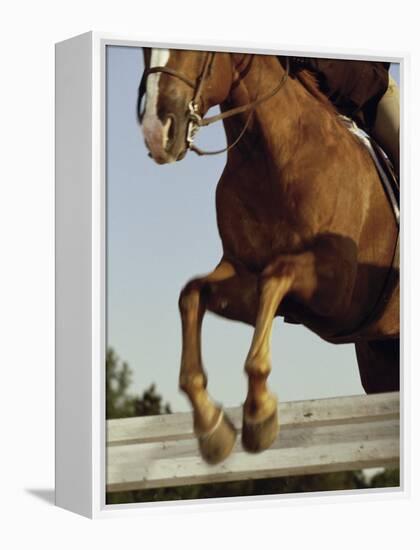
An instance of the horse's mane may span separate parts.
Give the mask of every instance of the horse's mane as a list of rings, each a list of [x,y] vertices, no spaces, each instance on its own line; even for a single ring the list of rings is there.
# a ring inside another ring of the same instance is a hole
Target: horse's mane
[[[297,79],[309,93],[319,101],[330,113],[336,115],[338,110],[335,107],[325,94],[320,90],[319,85],[317,78],[314,73],[306,69],[296,71],[295,75]]]

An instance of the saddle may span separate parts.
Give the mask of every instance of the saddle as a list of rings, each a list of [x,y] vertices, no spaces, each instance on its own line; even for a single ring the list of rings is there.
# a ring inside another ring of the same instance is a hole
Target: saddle
[[[400,209],[400,195],[399,182],[391,162],[383,150],[374,139],[370,136],[351,119],[343,115],[339,115],[339,118],[352,134],[356,136],[359,140],[367,149],[376,167],[394,215],[397,226],[399,227]]]

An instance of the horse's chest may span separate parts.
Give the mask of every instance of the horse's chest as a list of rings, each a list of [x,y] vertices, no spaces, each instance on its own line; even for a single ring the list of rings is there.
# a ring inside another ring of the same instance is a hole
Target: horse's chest
[[[238,224],[230,224],[229,229],[222,236],[223,241],[239,260],[245,263],[256,264],[264,264],[272,255],[272,232],[265,222],[254,220],[248,217],[240,219]]]
[[[269,173],[259,173],[249,165],[249,169],[245,174],[243,169],[234,171],[233,175],[229,172],[225,173],[219,182],[216,197],[216,202],[219,230],[225,253],[238,261],[252,270],[260,270],[265,268],[276,256],[297,251],[301,246],[305,230],[299,219],[295,194],[280,184],[280,177],[269,177]]]
[[[225,252],[230,256],[252,270],[261,270],[269,264],[271,260],[279,254],[291,251],[296,245],[298,238],[293,229],[280,215],[275,220],[270,216],[258,215],[245,209],[239,210],[235,214],[230,213],[225,216],[219,214],[219,229]]]

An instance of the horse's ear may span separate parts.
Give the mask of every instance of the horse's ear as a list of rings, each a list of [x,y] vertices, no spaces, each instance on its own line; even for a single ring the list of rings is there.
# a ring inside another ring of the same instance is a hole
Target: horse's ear
[[[145,68],[146,68],[150,67],[151,53],[151,48],[143,47],[143,52],[144,62]]]

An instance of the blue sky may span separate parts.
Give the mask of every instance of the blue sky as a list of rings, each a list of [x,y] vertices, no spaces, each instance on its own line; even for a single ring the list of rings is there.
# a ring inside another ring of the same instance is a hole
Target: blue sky
[[[128,362],[134,373],[132,392],[140,393],[152,383],[156,383],[159,392],[175,411],[189,410],[188,401],[178,390],[178,381],[181,346],[181,328],[177,306],[179,291],[192,276],[211,271],[220,259],[221,245],[216,226],[215,187],[225,163],[225,155],[200,158],[190,152],[183,161],[174,164],[158,166],[147,155],[135,112],[138,85],[143,69],[142,50],[131,47],[108,47],[107,66],[107,342],[123,360]],[[364,393],[359,378],[353,345],[334,346],[326,343],[303,327],[285,324],[280,318],[274,322],[271,387],[283,401]],[[203,354],[205,367],[209,377],[209,389],[215,400],[228,406],[241,404],[245,400],[246,386],[243,364],[252,338],[252,327],[222,319],[209,313],[203,323]],[[226,141],[221,123],[205,129],[200,133],[197,144],[209,149],[222,147]],[[398,83],[398,66],[391,70]]]

